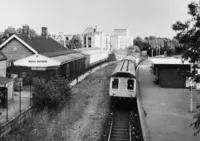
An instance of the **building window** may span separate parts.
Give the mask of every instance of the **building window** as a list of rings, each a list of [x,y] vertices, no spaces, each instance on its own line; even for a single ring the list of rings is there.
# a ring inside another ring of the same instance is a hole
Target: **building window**
[[[66,41],[69,41],[69,37],[66,37]]]
[[[119,81],[118,79],[114,79],[112,82],[112,88],[114,89],[118,89],[118,85]]]
[[[127,89],[132,90],[134,89],[134,80],[129,79],[127,82],[127,84],[128,82]]]
[[[91,41],[91,37],[88,37],[88,47],[90,47],[92,46],[91,43],[92,45]]]
[[[86,47],[86,37],[84,37],[84,47]]]

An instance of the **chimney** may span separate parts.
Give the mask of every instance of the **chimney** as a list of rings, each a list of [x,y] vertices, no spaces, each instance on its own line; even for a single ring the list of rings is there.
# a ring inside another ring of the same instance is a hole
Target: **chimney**
[[[26,37],[30,38],[30,30],[29,25],[23,25],[22,32],[22,34]]]
[[[97,25],[95,25],[94,32],[98,31],[97,30]]]
[[[41,30],[41,36],[47,38],[48,38],[48,31],[47,27],[42,27]]]

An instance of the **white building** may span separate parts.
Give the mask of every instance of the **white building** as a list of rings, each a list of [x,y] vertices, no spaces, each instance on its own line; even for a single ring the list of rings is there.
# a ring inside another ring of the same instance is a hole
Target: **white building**
[[[97,31],[97,28],[95,28],[89,27],[85,29],[82,35],[83,43],[83,45],[85,48],[96,47],[107,50],[110,50],[110,43],[111,45],[110,35],[106,34],[107,33]]]
[[[114,49],[124,49],[130,46],[133,46],[133,37],[129,36],[129,34],[128,29],[114,29],[114,35],[111,36],[111,48]]]

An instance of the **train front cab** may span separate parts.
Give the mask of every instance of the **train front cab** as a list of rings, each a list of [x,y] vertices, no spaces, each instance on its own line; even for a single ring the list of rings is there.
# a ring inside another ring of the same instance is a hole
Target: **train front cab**
[[[111,101],[112,103],[119,100],[132,100],[136,98],[136,81],[135,77],[115,77],[117,76],[113,77],[113,75],[110,80],[110,85],[109,94],[111,98]]]

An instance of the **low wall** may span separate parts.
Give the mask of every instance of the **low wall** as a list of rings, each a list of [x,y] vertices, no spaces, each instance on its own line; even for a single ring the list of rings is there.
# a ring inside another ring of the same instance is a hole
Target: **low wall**
[[[115,61],[111,62],[108,62],[101,64],[98,66],[89,70],[83,74],[79,76],[71,81],[70,82],[69,84],[70,86],[71,87],[75,85],[79,82],[86,78],[87,76],[93,73],[98,70],[107,66],[110,64],[117,62]]]

